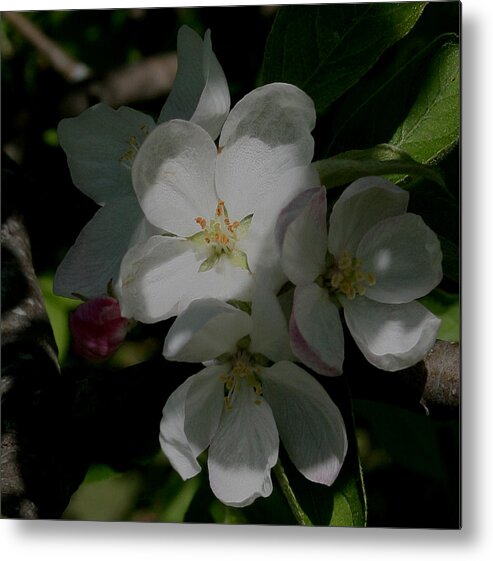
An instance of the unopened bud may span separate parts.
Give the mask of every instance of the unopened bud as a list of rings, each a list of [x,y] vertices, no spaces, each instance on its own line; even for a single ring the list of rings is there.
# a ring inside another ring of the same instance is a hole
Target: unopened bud
[[[119,303],[115,298],[104,295],[89,300],[80,305],[70,316],[69,324],[75,352],[83,357],[95,360],[99,360],[107,358],[117,350],[126,337],[129,325],[129,320],[121,316]]]

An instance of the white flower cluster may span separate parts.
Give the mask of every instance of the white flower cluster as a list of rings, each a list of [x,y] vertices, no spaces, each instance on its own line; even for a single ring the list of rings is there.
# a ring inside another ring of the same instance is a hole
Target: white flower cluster
[[[328,232],[326,193],[312,164],[315,111],[312,100],[293,84],[274,83],[253,90],[231,109],[227,82],[212,49],[209,31],[203,40],[186,26],[178,34],[178,75],[156,125],[149,116],[125,107],[116,111],[101,104],[59,124],[59,136],[76,186],[101,206],[61,263],[55,278],[55,292],[67,296],[101,297],[111,282],[123,316],[149,324],[177,316],[166,337],[163,353],[168,360],[204,363],[204,369],[184,381],[165,403],[160,430],[161,448],[184,480],[200,472],[198,456],[208,448],[208,466],[211,489],[223,503],[240,507],[272,492],[271,469],[278,461],[279,437],[296,468],[309,480],[330,486],[339,474],[347,449],[346,431],[340,411],[314,377],[296,363],[302,363],[322,375],[337,375],[342,372],[344,345],[340,310],[358,346],[371,363],[390,371],[417,363],[434,343],[439,321],[415,300],[433,289],[441,280],[441,253],[437,238],[418,216],[406,213],[408,193],[379,177],[366,177],[347,187],[331,211]],[[282,306],[278,293],[289,280],[295,287],[293,300]]]

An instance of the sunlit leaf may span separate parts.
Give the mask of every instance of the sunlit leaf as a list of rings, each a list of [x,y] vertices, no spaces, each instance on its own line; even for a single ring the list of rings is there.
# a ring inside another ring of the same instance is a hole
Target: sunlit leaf
[[[431,60],[426,70],[418,96],[408,115],[392,137],[390,143],[406,151],[417,161],[429,164],[439,161],[454,147],[459,138],[460,118],[460,111],[459,48],[457,44],[446,44],[440,48]]]

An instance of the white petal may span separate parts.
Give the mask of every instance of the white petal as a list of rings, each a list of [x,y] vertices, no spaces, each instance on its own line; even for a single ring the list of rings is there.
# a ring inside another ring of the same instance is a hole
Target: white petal
[[[231,410],[224,409],[218,430],[213,438],[209,451],[208,465],[211,488],[215,495],[225,504],[238,507],[247,506],[260,496],[265,497],[272,493],[272,483],[269,470],[277,463],[279,443],[278,433],[271,409],[266,401],[256,395],[252,388],[243,383],[239,392],[235,392]]]
[[[225,200],[231,216],[242,217],[254,212],[265,193],[275,184],[283,173],[292,168],[309,164],[313,155],[313,139],[310,133],[315,123],[315,112],[313,103],[309,97],[296,87],[288,84],[268,84],[249,93],[234,107],[225,122],[219,142],[219,152],[216,169],[216,186],[218,195]]]
[[[276,229],[276,236],[281,248],[281,259],[283,270],[291,282],[302,285],[313,282],[325,269],[325,259],[327,251],[327,212],[326,189],[322,187],[305,191],[295,198],[281,213]]]
[[[252,303],[252,312],[251,316],[252,322],[251,339],[250,350],[254,353],[261,353],[273,361],[276,362],[280,360],[291,360],[293,357],[290,345],[287,320],[282,310],[279,300],[273,292],[257,285]]]
[[[235,351],[237,342],[252,330],[252,319],[248,314],[230,305],[215,299],[208,299],[194,300],[177,318],[170,329],[165,340],[163,354],[169,360],[188,362],[204,362],[215,358],[222,354]]]
[[[423,221],[421,217],[410,213],[395,217],[387,218],[368,231],[359,244],[356,255],[361,261],[363,270],[374,272],[377,281],[374,286],[368,287],[365,294],[368,298],[387,303],[400,303],[412,301],[425,295],[438,285],[442,278],[442,255],[438,238],[434,233]]]
[[[74,118],[63,119],[58,126],[58,136],[60,144],[66,153],[73,182],[83,192],[100,205],[113,198],[131,194],[132,188],[130,169],[132,158],[136,151],[131,147],[140,145],[155,125],[152,118],[138,111],[125,107],[115,110],[105,104],[97,104]]]
[[[62,296],[73,297],[73,293],[78,293],[87,298],[92,298],[107,293],[107,286],[110,280],[117,284],[121,262],[126,252],[135,240],[137,235],[145,226],[146,220],[133,193],[129,195],[109,202],[103,207],[99,209],[89,223],[85,226],[57,269],[54,281],[54,292]]]
[[[348,251],[354,256],[359,242],[366,233],[377,223],[385,218],[402,214],[406,211],[409,197],[408,193],[390,182],[380,177],[365,177],[357,180],[347,187],[334,206],[330,217],[328,243],[330,253],[335,256],[339,256],[344,251]]]
[[[222,300],[235,300],[250,301],[254,282],[252,274],[248,270],[232,265],[230,261],[223,255],[214,267],[205,272],[198,272],[198,268],[193,280],[189,287],[183,300],[180,304],[179,311],[183,311],[185,300],[187,306],[189,302],[198,298],[216,298]]]
[[[201,469],[196,459],[200,453],[206,449],[217,429],[223,406],[223,383],[219,377],[227,372],[227,366],[211,366],[190,377],[170,395],[163,410],[163,415],[160,425],[160,434],[159,438],[162,449],[172,465],[183,479],[188,479],[199,473]]]
[[[310,284],[297,287],[294,294],[293,309],[289,327],[292,348],[296,356],[307,366],[320,374],[332,376],[341,374],[344,355],[344,342],[342,326],[337,307],[330,299],[326,290],[315,284]]]
[[[375,302],[364,297],[357,297],[352,301],[341,298],[343,302],[346,322],[354,339],[368,361],[378,368],[389,371],[394,371],[409,367],[422,360],[435,343],[437,332],[441,321],[418,302],[411,302],[404,304],[386,304]]]
[[[263,198],[257,201],[247,239],[242,245],[247,255],[250,268],[260,282],[276,291],[287,281],[286,276],[282,270],[280,246],[276,238],[276,225],[283,208],[298,195],[311,187],[319,186],[319,177],[314,167],[310,165],[294,168],[280,176],[278,181]]]
[[[230,103],[229,88],[223,71],[212,49],[210,30],[205,33],[204,42],[195,31],[185,25],[179,29],[177,44],[178,68],[172,91],[169,95],[159,117],[159,123],[174,119],[190,120],[205,129],[213,139],[217,138],[229,111]]]
[[[343,419],[339,410],[321,385],[309,374],[291,362],[284,361],[275,364],[262,372],[263,395],[273,411],[281,440],[296,468],[310,481],[327,485],[331,485],[335,480],[342,466],[347,450],[347,438]]]
[[[186,299],[187,291],[196,278],[200,263],[194,251],[193,242],[176,238],[164,236],[154,236],[145,243],[137,245],[130,249],[123,259],[120,273],[121,279],[121,299],[120,303],[123,316],[136,319],[146,323],[151,323],[171,317],[179,312],[180,307],[185,307],[189,303]]]
[[[197,125],[182,120],[174,120],[159,125],[147,138],[137,155],[132,168],[132,176],[134,188],[142,208],[149,222],[164,230],[180,236],[189,236],[201,230],[195,220],[199,215],[208,219],[214,214],[217,202],[214,186],[214,169],[216,157],[216,146],[207,132]]]

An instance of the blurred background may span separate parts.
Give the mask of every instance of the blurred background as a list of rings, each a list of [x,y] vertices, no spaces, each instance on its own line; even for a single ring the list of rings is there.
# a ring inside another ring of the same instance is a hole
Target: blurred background
[[[80,231],[98,207],[72,185],[65,156],[58,143],[56,128],[62,118],[74,116],[101,100],[113,106],[128,105],[157,117],[172,84],[176,67],[175,47],[178,28],[185,23],[201,34],[211,28],[213,48],[229,82],[233,104],[259,83],[265,43],[276,13],[276,6],[254,6],[250,7],[182,8],[27,12],[2,14],[2,165],[21,168],[29,189],[18,198],[30,232],[34,264],[58,344],[60,363],[67,370],[85,367],[84,360],[73,354],[66,320],[78,303],[52,294],[53,273]],[[354,403],[358,445],[365,476],[369,526],[410,527],[457,527],[459,516],[459,428],[457,420],[432,421],[422,415],[357,399]],[[100,520],[292,523],[291,515],[277,490],[269,500],[259,500],[248,509],[227,509],[211,495],[204,473],[184,484],[158,450],[122,470],[115,466],[93,465],[65,512],[66,519]],[[92,368],[116,371],[160,354],[163,335],[160,326],[139,326],[109,362]],[[459,310],[458,283],[449,282],[427,298],[427,305],[444,320],[439,338],[454,341],[459,339]],[[436,5],[422,16],[421,33],[440,25],[445,30],[458,31],[457,12]],[[452,191],[459,193],[458,149],[442,164]],[[322,140],[320,151],[332,145],[326,135],[328,114],[318,124],[314,135]],[[458,221],[451,225],[458,237]],[[414,204],[419,212],[420,203],[417,197]]]

